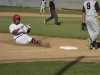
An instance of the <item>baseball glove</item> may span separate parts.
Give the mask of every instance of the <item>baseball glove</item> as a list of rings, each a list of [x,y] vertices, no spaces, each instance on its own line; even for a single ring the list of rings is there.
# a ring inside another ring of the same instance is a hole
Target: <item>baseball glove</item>
[[[46,9],[46,7],[43,8]]]
[[[87,27],[85,22],[84,24],[82,21],[81,28],[83,31],[87,31]]]
[[[31,24],[27,24],[26,26],[27,28],[31,28]]]

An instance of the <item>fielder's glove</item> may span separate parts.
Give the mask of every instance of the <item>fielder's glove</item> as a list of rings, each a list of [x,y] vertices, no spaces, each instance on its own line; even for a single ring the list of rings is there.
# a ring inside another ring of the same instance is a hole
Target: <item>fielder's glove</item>
[[[31,24],[27,24],[26,26],[27,28],[31,28]]]
[[[81,27],[82,30],[84,31],[88,30],[87,29],[86,23],[82,22]]]
[[[46,7],[43,8],[46,9]]]

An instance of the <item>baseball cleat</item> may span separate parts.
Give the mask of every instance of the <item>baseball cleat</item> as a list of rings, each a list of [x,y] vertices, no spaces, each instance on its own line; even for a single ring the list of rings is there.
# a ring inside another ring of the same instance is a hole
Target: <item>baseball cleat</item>
[[[88,45],[87,45],[91,51],[92,48],[93,50],[93,46],[92,46],[90,38],[88,38],[87,41],[88,41]]]
[[[94,48],[93,46],[93,49],[98,49],[98,47],[96,43]]]
[[[60,23],[55,23],[55,25],[60,25]]]
[[[37,43],[38,45],[43,46],[43,44],[41,40],[38,40]]]
[[[44,24],[46,24],[46,20],[44,20]]]

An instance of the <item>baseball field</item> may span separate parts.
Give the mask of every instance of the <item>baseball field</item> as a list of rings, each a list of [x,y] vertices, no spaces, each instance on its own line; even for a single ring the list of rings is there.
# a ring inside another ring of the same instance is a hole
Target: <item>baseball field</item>
[[[61,25],[57,26],[54,25],[54,20],[53,20],[49,22],[45,25],[43,21],[44,19],[49,17],[48,10],[46,10],[46,14],[39,14],[39,9],[19,8],[10,8],[6,8],[2,7],[0,11],[0,55],[0,75],[44,75],[98,75],[100,74],[99,70],[100,66],[99,68],[100,62],[99,64],[100,56],[100,49],[94,50],[89,50],[87,44],[87,39],[89,36],[87,31],[82,31],[81,28],[82,17],[81,16],[81,11],[65,10],[57,10],[58,15],[59,19],[59,22],[61,22]],[[31,35],[30,36],[43,41],[44,45],[43,47],[34,44],[24,45],[17,45],[11,34],[9,32],[9,25],[13,22],[12,20],[12,16],[15,14],[19,14],[21,17],[21,22],[24,24],[31,24],[32,26],[31,32],[27,35]],[[70,50],[60,49],[60,46],[73,46],[79,48],[75,50]],[[97,40],[98,44],[99,45],[100,45],[99,40],[100,40],[99,36]]]

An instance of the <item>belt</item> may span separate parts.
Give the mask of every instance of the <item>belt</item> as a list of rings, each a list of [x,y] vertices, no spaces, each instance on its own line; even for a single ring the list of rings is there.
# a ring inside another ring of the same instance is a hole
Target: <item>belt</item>
[[[24,34],[20,35],[19,36],[15,38],[15,40],[23,35]]]

